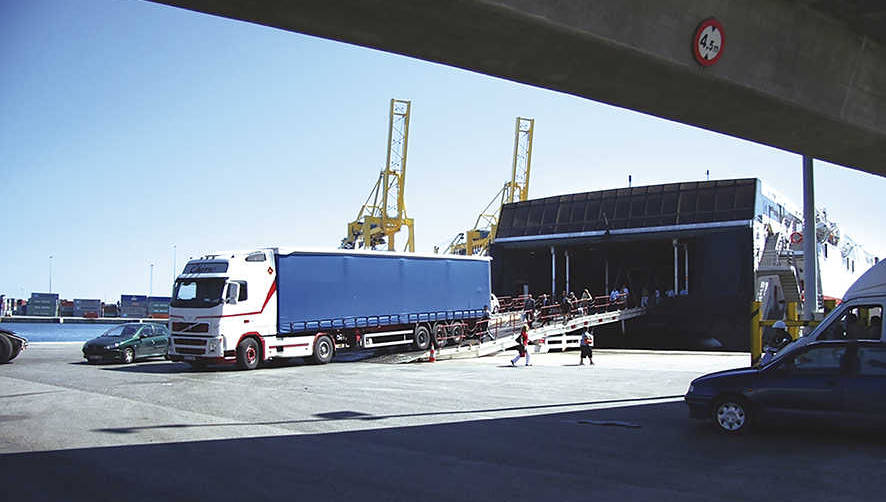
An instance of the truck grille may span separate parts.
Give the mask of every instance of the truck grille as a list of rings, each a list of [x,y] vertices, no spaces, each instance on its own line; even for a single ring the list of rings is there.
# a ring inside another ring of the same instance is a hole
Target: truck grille
[[[201,355],[205,354],[203,349],[193,348],[176,348],[176,352],[180,354],[197,355]]]
[[[175,346],[205,346],[208,341],[204,339],[184,338],[173,338],[172,340]]]
[[[206,333],[209,331],[209,327],[208,323],[198,323],[176,322],[172,322],[172,331],[176,332],[189,333]]]

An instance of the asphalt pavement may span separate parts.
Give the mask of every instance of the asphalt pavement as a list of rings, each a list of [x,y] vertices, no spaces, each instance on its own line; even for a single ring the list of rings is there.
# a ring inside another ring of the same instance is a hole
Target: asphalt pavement
[[[81,363],[78,344],[34,344],[11,364],[0,366],[0,483],[6,500],[329,500],[754,500],[878,500],[886,490],[880,471],[886,463],[886,440],[878,431],[811,427],[767,428],[737,437],[721,435],[709,423],[690,420],[682,396],[693,378],[707,372],[747,365],[748,355],[597,351],[594,366],[578,366],[578,352],[532,355],[532,366],[510,367],[511,353],[486,358],[400,365],[364,361],[336,362],[323,366],[306,365],[296,360],[249,372],[223,368],[196,372],[184,364],[152,359],[131,365]]]

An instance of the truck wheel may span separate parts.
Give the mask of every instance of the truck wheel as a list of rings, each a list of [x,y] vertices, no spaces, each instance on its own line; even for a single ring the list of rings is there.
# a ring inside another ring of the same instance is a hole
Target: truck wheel
[[[465,337],[464,332],[464,325],[460,323],[454,323],[450,328],[449,334],[450,338],[454,344],[458,345],[463,341]]]
[[[420,350],[427,350],[430,344],[430,338],[431,336],[430,331],[426,325],[420,325],[415,327],[413,345],[415,349]]]
[[[237,347],[237,361],[239,369],[250,370],[257,368],[260,360],[259,355],[259,348],[257,342],[252,338],[246,338],[239,343]]]
[[[10,361],[12,357],[13,350],[11,341],[4,335],[0,333],[0,364],[6,363]]]
[[[332,360],[334,353],[334,344],[332,340],[329,336],[324,335],[317,338],[314,347],[312,358],[313,362],[319,365],[327,364]]]
[[[447,340],[448,334],[445,324],[441,323],[434,324],[433,333],[436,340],[437,346],[438,348],[442,348],[447,344]]]

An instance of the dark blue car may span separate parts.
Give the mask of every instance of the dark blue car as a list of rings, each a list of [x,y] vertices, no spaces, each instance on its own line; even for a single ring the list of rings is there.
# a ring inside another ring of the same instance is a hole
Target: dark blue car
[[[800,419],[807,423],[815,421],[835,420],[848,423],[875,423],[886,422],[886,343],[878,341],[843,340],[826,340],[788,348],[762,366],[723,371],[702,376],[693,380],[685,397],[692,418],[712,419],[721,431],[738,434],[757,421],[778,421]]]

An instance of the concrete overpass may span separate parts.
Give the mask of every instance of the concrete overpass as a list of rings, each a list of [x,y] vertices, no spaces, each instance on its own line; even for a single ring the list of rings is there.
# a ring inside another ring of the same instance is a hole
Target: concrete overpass
[[[873,0],[562,0],[554,2],[546,0],[299,0],[156,0],[160,3],[383,50],[454,66],[595,100],[742,138],[886,177],[886,4]],[[698,64],[691,48],[697,26],[711,16],[722,22],[724,43],[720,59],[710,67]]]

